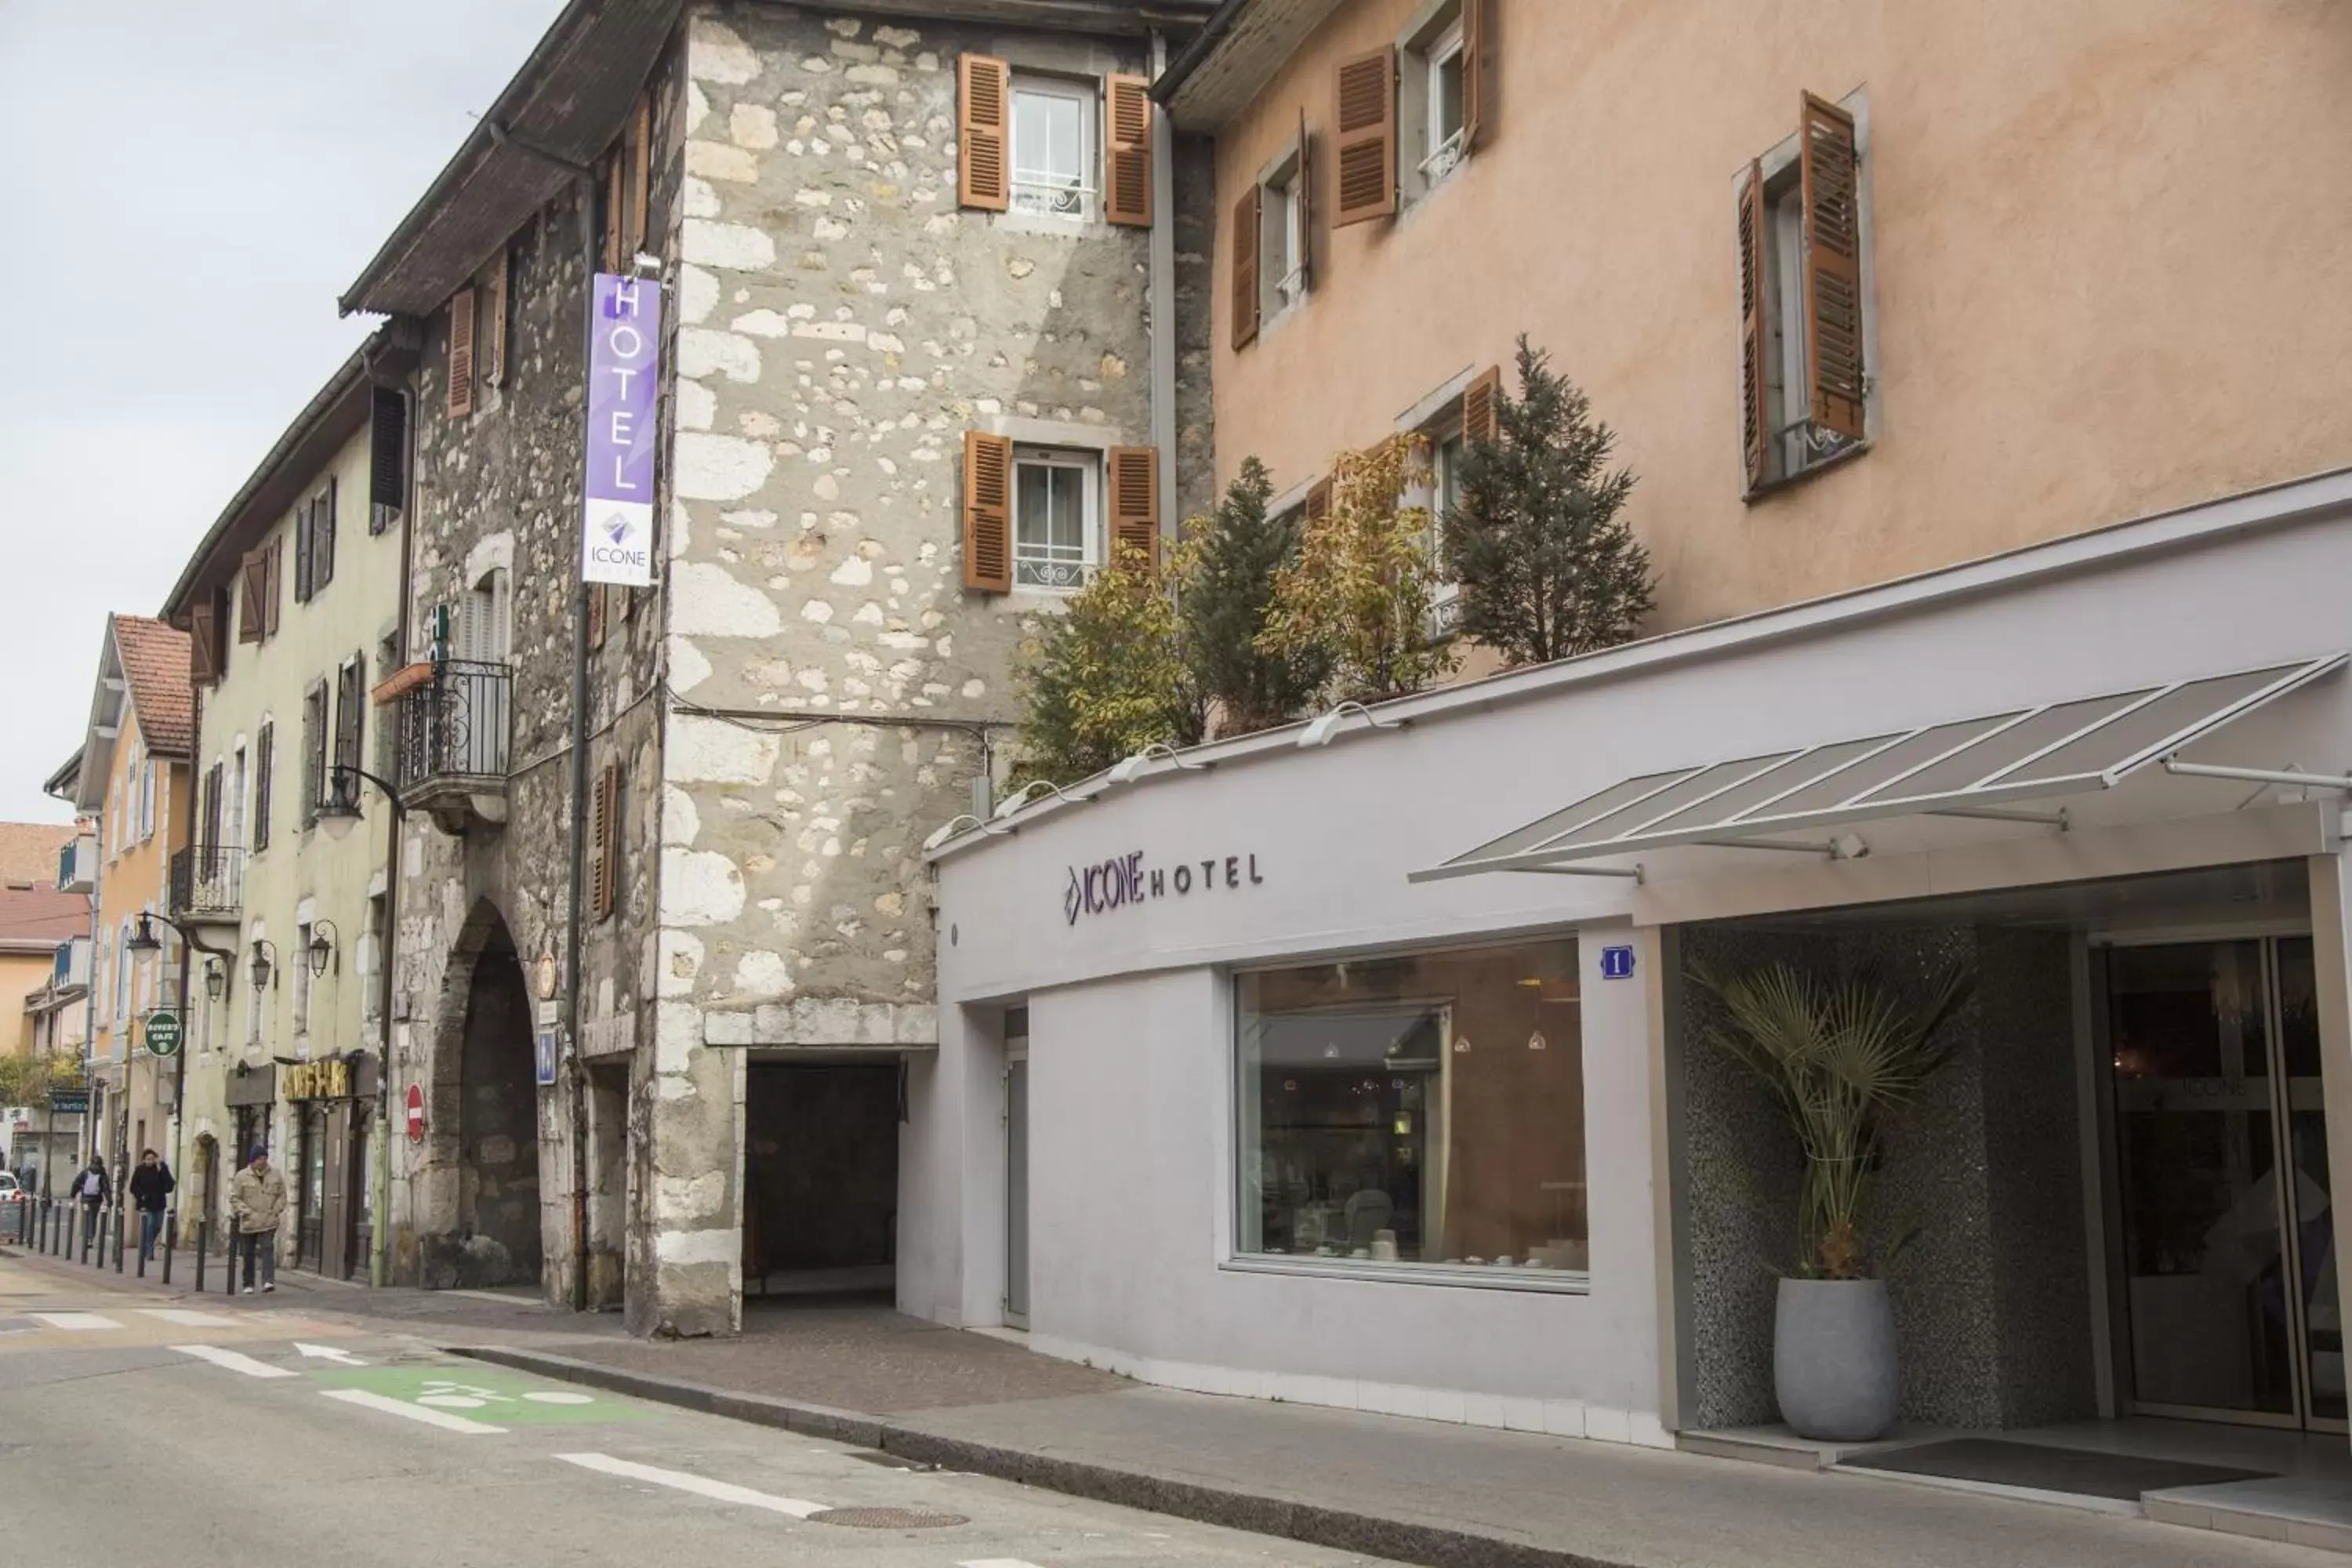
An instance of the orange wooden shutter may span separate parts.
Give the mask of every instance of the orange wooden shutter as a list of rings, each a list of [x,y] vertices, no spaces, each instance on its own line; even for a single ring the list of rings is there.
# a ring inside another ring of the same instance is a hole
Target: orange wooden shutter
[[[1806,359],[1811,424],[1858,441],[1864,435],[1864,391],[1856,138],[1854,121],[1848,112],[1809,93],[1802,95],[1801,126],[1801,199],[1804,220]]]
[[[645,247],[647,237],[650,169],[651,96],[642,94],[637,101],[629,148],[630,156],[628,227],[624,245],[632,254]]]
[[[449,304],[448,376],[446,412],[452,418],[468,416],[473,410],[476,310],[475,293],[470,286],[454,294]]]
[[[599,772],[592,790],[590,804],[588,887],[591,921],[600,921],[611,915],[616,903],[617,818],[620,770],[616,763],[608,763]]]
[[[191,609],[190,641],[191,653],[190,678],[192,682],[200,683],[215,679],[220,673],[215,610],[211,604],[195,605]]]
[[[965,207],[1003,211],[1009,208],[1009,66],[1002,59],[973,54],[959,56],[959,203]]]
[[[977,591],[1004,593],[1012,589],[1012,442],[1009,438],[969,430],[965,436],[963,505],[964,586]]]
[[[1297,273],[1299,294],[1304,294],[1312,289],[1313,221],[1312,145],[1303,106],[1298,110],[1297,165],[1294,179],[1294,189],[1298,216],[1298,254],[1290,259]]]
[[[1231,266],[1232,346],[1237,351],[1255,340],[1259,327],[1259,245],[1261,216],[1261,187],[1253,183],[1237,201],[1234,209]]]
[[[1114,564],[1125,564],[1132,552],[1141,552],[1150,568],[1157,568],[1160,531],[1158,449],[1150,447],[1116,447],[1108,452],[1109,488],[1111,494],[1111,534]]]
[[[1462,0],[1460,17],[1463,30],[1462,63],[1463,85],[1461,146],[1465,152],[1481,144],[1488,119],[1494,0]]]
[[[282,590],[284,539],[281,535],[269,547],[264,576],[264,627],[266,635],[275,635],[279,629]]]
[[[1740,195],[1738,229],[1741,324],[1741,406],[1743,462],[1748,488],[1759,486],[1768,476],[1771,437],[1767,374],[1765,247],[1769,237],[1760,163],[1751,163]]]
[[[1152,116],[1146,79],[1138,76],[1113,75],[1105,79],[1109,126],[1105,163],[1105,216],[1111,224],[1150,227],[1152,222]]]
[[[266,637],[268,622],[267,602],[268,581],[268,556],[266,549],[257,549],[245,553],[240,563],[240,598],[237,637],[239,643],[259,643]]]
[[[602,649],[605,640],[608,612],[605,585],[591,584],[588,593],[585,637],[588,648]]]
[[[1313,483],[1308,489],[1304,505],[1305,521],[1310,527],[1328,517],[1332,503],[1333,481],[1330,476],[1325,476]]]
[[[483,345],[483,379],[490,387],[501,386],[505,379],[508,353],[508,321],[509,310],[510,253],[502,247],[490,272],[488,291],[487,342]]]
[[[616,146],[606,157],[604,237],[604,271],[616,273],[625,270],[625,227],[627,207],[625,146]]]
[[[1395,53],[1391,46],[1340,61],[1336,72],[1337,195],[1333,223],[1335,227],[1392,216],[1396,206]]]
[[[1489,367],[1472,381],[1464,391],[1462,401],[1462,437],[1465,446],[1473,443],[1496,441],[1499,435],[1496,399],[1500,387],[1500,367]]]

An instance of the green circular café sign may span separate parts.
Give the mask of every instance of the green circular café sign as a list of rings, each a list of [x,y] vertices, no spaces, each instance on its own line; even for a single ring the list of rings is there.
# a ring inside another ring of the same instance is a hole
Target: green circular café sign
[[[146,1048],[155,1056],[167,1058],[178,1054],[183,1045],[183,1026],[179,1015],[173,1010],[159,1008],[147,1015],[143,1022],[142,1035]]]

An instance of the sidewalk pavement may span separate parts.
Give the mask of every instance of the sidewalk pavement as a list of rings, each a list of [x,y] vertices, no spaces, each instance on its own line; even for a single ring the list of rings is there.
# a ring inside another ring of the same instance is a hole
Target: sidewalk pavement
[[[985,1335],[939,1328],[877,1306],[806,1303],[753,1307],[740,1339],[656,1342],[630,1339],[613,1314],[576,1317],[518,1293],[367,1290],[284,1273],[275,1305],[405,1324],[421,1338],[482,1360],[885,1451],[901,1458],[1331,1548],[1442,1568],[2344,1568],[2341,1554],[2106,1514],[1872,1478],[1143,1386]]]

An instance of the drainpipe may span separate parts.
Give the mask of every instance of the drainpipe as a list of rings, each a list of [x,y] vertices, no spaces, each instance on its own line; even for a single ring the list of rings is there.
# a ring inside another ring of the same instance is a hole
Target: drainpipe
[[[388,792],[385,915],[379,958],[380,1068],[377,1115],[375,1119],[376,1158],[370,1266],[372,1287],[382,1288],[389,1283],[391,1235],[391,1152],[395,1144],[390,1131],[391,1106],[396,1103],[394,1037],[394,962],[405,814],[395,792]],[[416,457],[419,411],[404,384],[396,389],[408,405],[403,426],[404,437],[400,591],[395,636],[403,662],[410,657],[412,622],[413,520],[416,508]]]
[[[1174,203],[1173,198],[1173,121],[1163,106],[1155,100],[1149,107],[1156,121],[1152,141],[1153,225],[1150,232],[1148,295],[1150,322],[1150,440],[1160,452],[1158,500],[1163,539],[1173,541],[1181,532],[1176,475],[1178,443],[1175,396],[1176,364]],[[1166,36],[1156,30],[1150,35],[1150,70],[1155,82],[1167,69],[1168,58]]]
[[[562,1015],[571,1073],[573,1263],[571,1296],[573,1310],[583,1312],[588,1309],[588,1228],[587,1087],[580,1035],[586,804],[588,788],[588,627],[590,586],[583,574],[574,590],[571,720],[571,785],[569,820],[569,891]],[[597,247],[594,220],[595,179],[584,167],[577,174],[580,240],[583,262],[582,373],[585,378],[593,355]],[[581,474],[584,493],[584,458]]]

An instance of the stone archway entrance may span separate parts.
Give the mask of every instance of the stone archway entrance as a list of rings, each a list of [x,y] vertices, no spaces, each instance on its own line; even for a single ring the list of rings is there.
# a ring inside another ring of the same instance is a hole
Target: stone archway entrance
[[[445,979],[445,1021],[436,1061],[436,1099],[446,1107],[454,1090],[456,1201],[451,1231],[424,1239],[424,1281],[428,1287],[470,1289],[540,1283],[542,1265],[539,1100],[534,1065],[531,1005],[516,945],[503,918],[486,901],[477,905],[465,928]]]

